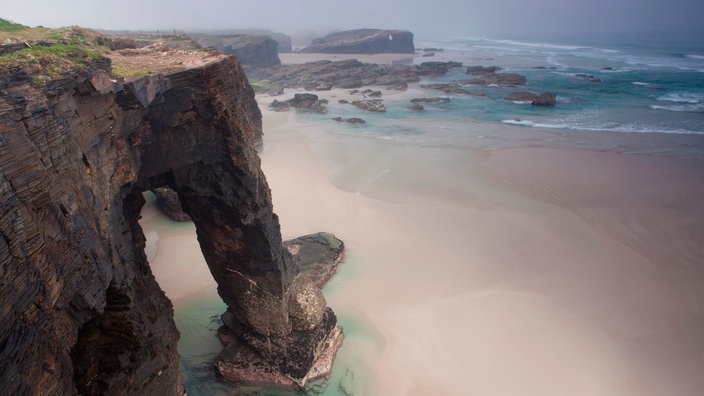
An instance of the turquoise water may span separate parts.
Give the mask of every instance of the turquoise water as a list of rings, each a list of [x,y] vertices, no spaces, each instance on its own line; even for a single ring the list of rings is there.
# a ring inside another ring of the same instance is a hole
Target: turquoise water
[[[336,359],[333,373],[330,378],[312,383],[305,392],[295,392],[255,387],[229,386],[218,381],[213,362],[222,348],[216,334],[221,323],[220,316],[227,308],[214,290],[207,290],[198,295],[174,302],[176,324],[182,335],[178,345],[184,382],[190,396],[231,395],[259,395],[278,396],[298,394],[303,395],[366,395],[373,394],[371,380],[376,376],[367,363],[369,353],[375,354],[383,349],[383,339],[361,312],[356,311],[353,306],[346,306],[344,302],[336,303],[334,299],[335,291],[344,285],[346,276],[354,276],[357,267],[355,258],[348,256],[329,285],[323,291],[329,298],[329,304],[335,308],[339,325],[344,328],[345,339]]]
[[[505,68],[501,72],[522,74],[527,77],[527,85],[523,87],[481,87],[466,85],[467,90],[483,92],[487,97],[447,95],[439,91],[426,90],[422,96],[450,96],[452,103],[439,105],[425,105],[427,111],[418,113],[407,112],[408,98],[402,103],[394,103],[393,97],[384,98],[389,110],[383,120],[398,120],[400,125],[385,132],[394,133],[420,133],[403,121],[420,119],[442,121],[450,119],[476,120],[533,127],[594,131],[683,133],[690,134],[704,134],[704,33],[678,34],[672,33],[629,37],[612,36],[564,39],[559,41],[543,42],[523,40],[495,40],[480,38],[457,38],[417,42],[417,48],[433,47],[446,49],[431,58],[416,58],[414,62],[459,60],[466,65],[499,66]],[[557,96],[557,106],[545,108],[503,100],[508,93],[524,90],[535,93],[552,92]],[[448,75],[438,78],[425,79],[422,83],[448,82],[474,78],[465,73],[466,68],[454,68]],[[331,116],[356,113],[331,105]],[[367,122],[382,118],[375,115],[364,115]]]

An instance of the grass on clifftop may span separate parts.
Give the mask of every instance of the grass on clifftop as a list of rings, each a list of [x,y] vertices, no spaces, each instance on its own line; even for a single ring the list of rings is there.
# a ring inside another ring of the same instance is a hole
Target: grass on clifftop
[[[0,42],[7,44],[17,43],[21,44],[26,43],[24,48],[0,55],[0,72],[18,68],[31,75],[33,82],[39,84],[43,82],[63,77],[72,72],[83,70],[93,61],[101,58],[108,49],[103,45],[102,36],[96,32],[89,29],[74,27],[55,29],[49,29],[41,27],[30,28],[0,19],[0,26],[8,26],[7,30],[0,27]]]
[[[24,25],[19,24],[0,18],[0,31],[5,32],[13,32],[28,29],[28,27]]]

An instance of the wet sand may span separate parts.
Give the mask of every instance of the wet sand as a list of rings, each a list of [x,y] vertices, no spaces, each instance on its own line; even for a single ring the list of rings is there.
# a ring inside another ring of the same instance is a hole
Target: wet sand
[[[681,147],[702,146],[703,137],[585,133],[485,125],[501,138],[494,143],[470,138],[453,146],[411,146],[377,138],[334,133],[291,113],[265,113],[265,149],[261,157],[285,238],[319,230],[330,230],[346,241],[354,270],[326,290],[329,303],[338,313],[350,311],[364,316],[384,340],[378,352],[367,356],[375,374],[370,394],[603,395],[695,394],[704,388],[704,378],[697,373],[704,365],[704,225],[704,159],[672,157]]]

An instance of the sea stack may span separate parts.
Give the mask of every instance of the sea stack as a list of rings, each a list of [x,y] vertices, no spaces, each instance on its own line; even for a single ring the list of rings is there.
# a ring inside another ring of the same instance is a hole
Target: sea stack
[[[413,35],[410,31],[402,30],[358,29],[332,33],[322,38],[314,39],[311,45],[303,48],[299,52],[310,53],[336,53],[359,54],[398,53],[406,53],[411,54],[415,53],[415,49],[413,41]]]

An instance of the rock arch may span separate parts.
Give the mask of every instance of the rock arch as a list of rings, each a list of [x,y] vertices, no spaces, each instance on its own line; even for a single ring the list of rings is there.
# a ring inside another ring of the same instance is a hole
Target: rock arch
[[[110,81],[108,62],[95,62],[87,72],[39,87],[33,85],[31,77],[17,72],[4,80],[0,97],[0,190],[3,199],[0,208],[0,303],[4,320],[0,327],[0,385],[10,394],[32,393],[38,389],[52,394],[130,394],[136,391],[153,394],[177,394],[182,391],[172,307],[151,274],[144,250],[145,239],[137,220],[143,203],[142,191],[165,185],[176,191],[183,206],[196,225],[199,244],[228,309],[227,324],[255,352],[300,384],[335,324],[335,317],[318,291],[301,307],[299,294],[311,295],[310,281],[299,275],[298,264],[282,246],[278,218],[273,212],[269,190],[255,149],[261,138],[261,116],[243,72],[233,57],[217,56],[202,66],[166,75],[150,75],[121,84]]]

